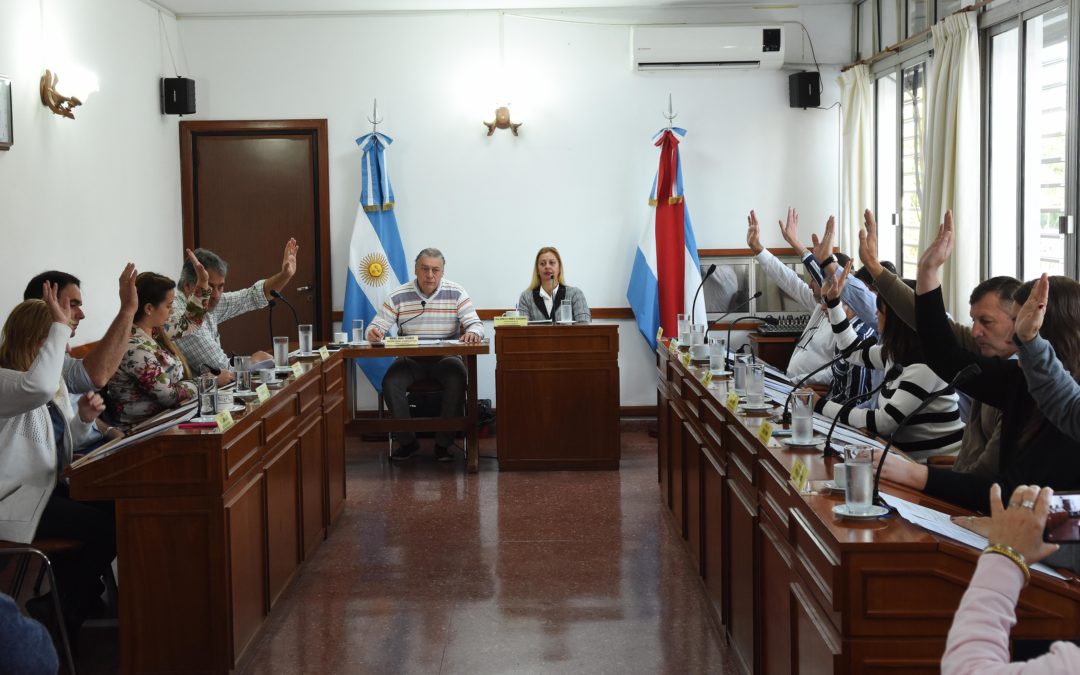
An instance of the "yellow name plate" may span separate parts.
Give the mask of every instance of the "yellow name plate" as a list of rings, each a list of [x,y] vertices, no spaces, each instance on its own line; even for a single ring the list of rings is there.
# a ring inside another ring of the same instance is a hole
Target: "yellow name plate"
[[[528,326],[528,316],[495,316],[493,320],[495,328],[509,326]]]
[[[677,352],[679,344],[677,339],[671,338],[668,343],[668,349],[669,353],[673,355]]]
[[[271,395],[268,386],[265,384],[261,384],[255,389],[259,403],[263,403],[269,399]]]
[[[419,345],[419,337],[414,335],[410,336],[396,336],[384,338],[384,343],[386,347],[415,347]]]
[[[691,356],[689,352],[684,352],[681,357],[681,361],[685,367],[689,367],[691,363]]]
[[[226,410],[219,413],[215,416],[215,420],[218,426],[220,431],[224,432],[231,428],[235,423],[230,411]]]
[[[660,327],[659,325],[656,335],[656,340],[658,343],[661,341],[663,334],[663,329],[662,324]]]
[[[800,459],[796,458],[791,470],[790,479],[796,486],[799,493],[805,492],[808,476],[808,469],[804,462]]]
[[[291,368],[294,376],[298,378],[303,375],[304,370],[302,366],[299,362],[295,362],[291,364]]]
[[[725,403],[726,407],[731,411],[734,412],[737,410],[739,402],[739,396],[736,392],[732,390],[727,395]]]
[[[713,380],[713,376],[712,372],[707,370],[701,377],[701,382],[704,386],[709,387]]]
[[[330,353],[326,346],[321,346],[318,351],[319,354],[322,361],[327,361],[330,357]]]
[[[764,445],[768,446],[774,430],[774,424],[767,420],[763,420],[759,428],[758,437]]]

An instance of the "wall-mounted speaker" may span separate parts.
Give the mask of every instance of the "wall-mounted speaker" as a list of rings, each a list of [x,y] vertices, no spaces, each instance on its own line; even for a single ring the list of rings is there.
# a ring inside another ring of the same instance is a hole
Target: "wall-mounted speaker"
[[[820,106],[821,86],[820,75],[816,72],[798,72],[789,76],[789,105],[793,108],[815,108]]]
[[[179,77],[175,78],[161,78],[161,104],[162,114],[174,114],[179,115],[192,114],[196,113],[195,90],[195,81],[187,78]]]

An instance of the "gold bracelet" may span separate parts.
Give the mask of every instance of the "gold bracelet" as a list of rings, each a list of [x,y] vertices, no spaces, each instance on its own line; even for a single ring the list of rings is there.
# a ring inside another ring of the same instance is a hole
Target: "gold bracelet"
[[[1020,568],[1023,573],[1025,580],[1024,586],[1026,587],[1030,582],[1030,570],[1023,555],[1010,546],[1005,544],[995,543],[990,543],[983,551],[984,554],[989,553],[995,553],[1006,557],[1013,561]]]

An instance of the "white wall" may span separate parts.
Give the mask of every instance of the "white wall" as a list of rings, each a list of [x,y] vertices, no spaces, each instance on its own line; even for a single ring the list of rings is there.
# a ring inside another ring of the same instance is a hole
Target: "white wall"
[[[630,265],[648,213],[646,199],[658,156],[649,139],[662,125],[669,92],[688,136],[682,147],[688,201],[701,248],[743,246],[745,213],[755,207],[766,223],[795,203],[808,223],[822,223],[837,207],[838,112],[787,108],[787,72],[635,73],[629,69],[629,27],[504,17],[506,77],[514,120],[525,122],[517,139],[502,130],[489,139],[480,121],[491,119],[499,99],[499,17],[493,12],[431,14],[164,20],[182,74],[197,79],[198,119],[328,118],[334,307],[341,307],[348,243],[359,197],[360,155],[353,140],[371,129],[365,119],[376,96],[386,121],[381,129],[396,139],[388,155],[406,251],[434,244],[447,253],[447,277],[463,283],[481,308],[509,307],[526,284],[536,248],[554,243],[562,252],[571,284],[582,287],[594,307],[624,307]],[[99,74],[102,86],[72,122],[52,115],[37,102],[37,78],[50,59],[43,58],[39,3],[29,0],[0,3],[0,71],[16,77],[15,149],[0,155],[0,228],[17,246],[0,300],[0,312],[15,304],[27,277],[47,267],[63,268],[83,277],[89,315],[80,332],[84,341],[99,337],[116,306],[114,278],[125,260],[134,259],[141,268],[176,274],[181,242],[176,118],[159,115],[156,78],[173,72],[154,10],[136,0],[52,0],[46,3],[48,40]],[[770,10],[640,10],[633,17],[607,10],[549,13],[549,18],[622,23],[637,21],[747,22],[803,21],[816,40],[817,58],[824,64],[841,64],[850,52],[850,6],[845,4]],[[653,404],[652,356],[630,322],[621,322],[622,405]],[[811,60],[796,24],[787,25],[789,62]],[[494,398],[494,357],[481,359],[481,396]],[[824,66],[824,106],[836,102],[835,67]],[[774,229],[766,231],[766,244],[782,244]]]
[[[14,147],[0,154],[0,234],[3,240],[5,284],[0,285],[0,322],[19,300],[30,276],[54,267],[81,277],[87,316],[74,343],[98,339],[118,309],[117,278],[127,260],[135,261],[140,270],[154,270],[173,276],[179,271],[181,241],[177,121],[159,115],[158,78],[167,73],[167,58],[157,12],[137,0],[5,0],[0,3],[0,72],[13,79]],[[46,67],[59,71],[59,91],[64,92],[66,64],[80,65],[97,74],[100,89],[75,111],[75,121],[56,116],[40,103],[39,78]],[[165,16],[166,27],[175,32],[174,20]]]

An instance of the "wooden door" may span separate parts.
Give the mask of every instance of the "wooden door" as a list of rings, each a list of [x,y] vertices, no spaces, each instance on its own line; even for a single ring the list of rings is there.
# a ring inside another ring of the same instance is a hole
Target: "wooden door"
[[[316,341],[330,338],[331,310],[327,132],[325,120],[180,122],[184,246],[208,248],[221,256],[229,265],[225,290],[239,290],[280,271],[283,249],[288,238],[295,237],[300,247],[296,275],[281,294],[296,308],[300,323],[314,324]],[[279,301],[272,313],[272,329],[266,311],[252,312],[221,324],[222,345],[227,353],[249,354],[259,349],[270,351],[272,334],[296,337],[295,322],[289,308]]]

